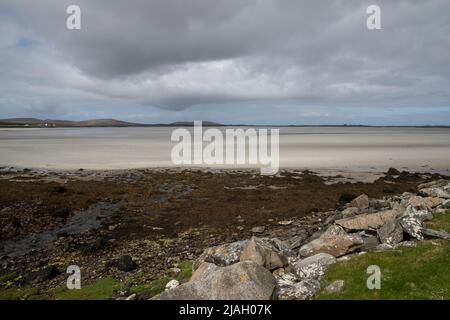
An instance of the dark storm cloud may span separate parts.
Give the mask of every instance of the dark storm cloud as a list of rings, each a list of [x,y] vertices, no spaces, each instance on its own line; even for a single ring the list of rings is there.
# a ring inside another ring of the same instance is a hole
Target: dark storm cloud
[[[385,107],[450,106],[450,2],[446,0],[414,1],[377,1],[337,0],[315,1],[285,0],[193,0],[173,1],[51,0],[4,0],[0,6],[2,20],[0,26],[4,31],[0,36],[3,93],[0,102],[2,108],[34,109],[51,112],[61,106],[88,103],[117,103],[155,106],[162,109],[182,110],[191,106],[234,103],[293,101],[300,107],[316,105],[322,107],[337,105]],[[82,9],[82,31],[70,31],[65,28],[66,7],[75,3]],[[375,3],[382,8],[382,30],[370,31],[366,28],[366,7]]]

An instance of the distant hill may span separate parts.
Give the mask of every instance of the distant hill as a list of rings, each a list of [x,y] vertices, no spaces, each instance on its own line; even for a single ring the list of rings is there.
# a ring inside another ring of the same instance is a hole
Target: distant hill
[[[138,126],[142,126],[142,124],[128,122],[112,119],[97,119],[81,121],[55,120],[51,119],[47,119],[43,120],[34,118],[13,118],[9,119],[0,119],[0,126],[5,127],[123,127]]]
[[[123,121],[112,119],[98,119],[79,121],[58,120],[48,119],[43,120],[34,118],[11,118],[9,119],[0,119],[0,127],[33,127],[31,128],[40,127],[44,128],[46,127],[50,128],[59,127],[127,127],[150,126],[162,126],[185,127],[193,126],[193,121],[182,121],[165,124],[142,124]],[[209,121],[203,121],[202,126],[224,126],[221,124]]]
[[[35,118],[12,118],[8,119],[0,119],[0,127],[23,127],[38,128],[73,127],[192,127],[194,122],[192,121],[181,121],[170,123],[144,124],[128,122],[114,119],[96,119],[80,121],[59,120],[49,119],[42,120]],[[349,128],[354,127],[399,127],[434,128],[450,128],[450,126],[442,125],[409,126],[381,125],[377,126],[373,125],[347,124],[341,125],[279,125],[274,124],[268,125],[244,124],[223,124],[210,121],[202,121],[202,126],[207,127],[215,127],[226,126],[237,127],[241,126],[246,127],[345,127]]]
[[[192,121],[177,121],[179,122],[174,122],[167,125],[170,126],[179,126],[179,127],[183,126],[190,127],[188,126],[193,126],[194,122]],[[208,121],[202,121],[202,126],[225,126],[224,124]]]

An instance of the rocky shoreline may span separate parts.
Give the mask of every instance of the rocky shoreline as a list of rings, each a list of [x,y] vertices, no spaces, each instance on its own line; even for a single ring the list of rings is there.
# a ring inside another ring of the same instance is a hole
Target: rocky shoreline
[[[187,298],[246,298],[311,299],[319,288],[315,265],[321,270],[338,259],[344,259],[373,248],[379,249],[411,244],[409,240],[424,237],[446,237],[440,230],[420,229],[422,221],[430,218],[432,212],[448,205],[446,185],[441,185],[446,177],[437,174],[401,172],[394,170],[376,175],[371,181],[352,180],[339,175],[325,177],[310,171],[283,171],[276,177],[263,177],[252,171],[158,170],[91,171],[58,172],[31,170],[12,170],[8,168],[0,171],[0,223],[2,232],[0,239],[0,293],[13,290],[33,292],[16,296],[20,298],[56,299],[67,278],[65,267],[78,264],[82,271],[82,282],[87,285],[106,282],[112,291],[101,298],[116,299],[171,299],[183,295]],[[230,274],[235,274],[233,287],[246,287],[238,280],[244,278],[252,279],[245,294],[226,290],[227,284],[215,297],[212,290],[231,282]],[[258,291],[255,283],[265,288],[264,294]],[[173,289],[156,296],[166,286]],[[337,283],[330,290],[336,290],[343,284]]]
[[[404,246],[412,246],[427,237],[450,240],[450,233],[443,231],[426,228],[422,222],[433,219],[433,212],[444,213],[450,209],[450,180],[440,180],[418,185],[418,195],[406,192],[400,196],[381,199],[371,199],[364,194],[352,200],[340,214],[344,217],[336,220],[334,215],[329,220],[330,226],[323,232],[314,235],[296,251],[297,240],[282,241],[276,238],[259,238],[255,236],[248,240],[236,242],[206,249],[194,264],[194,272],[189,282],[180,285],[176,282],[171,282],[164,292],[153,298],[164,300],[216,299],[223,300],[256,300],[260,299],[303,300],[313,299],[321,288],[320,280],[325,274],[330,266],[339,259],[350,259],[353,254],[363,254],[370,249],[383,250],[395,249]],[[336,280],[325,288],[326,293],[338,293],[345,285],[344,280]]]

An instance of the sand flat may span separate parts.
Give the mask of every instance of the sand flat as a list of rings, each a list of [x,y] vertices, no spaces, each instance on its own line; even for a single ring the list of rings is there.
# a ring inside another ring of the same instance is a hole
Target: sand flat
[[[392,167],[423,171],[450,172],[450,128],[385,128],[363,127],[286,127],[280,129],[280,163],[282,168],[343,169],[377,171]],[[86,128],[0,129],[0,166],[6,166],[60,169],[118,169],[152,167],[173,167],[170,157],[171,148],[175,145],[169,140],[174,127],[146,128]]]

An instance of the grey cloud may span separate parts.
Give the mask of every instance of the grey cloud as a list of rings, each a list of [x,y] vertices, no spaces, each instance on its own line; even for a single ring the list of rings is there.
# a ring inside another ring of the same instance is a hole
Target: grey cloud
[[[5,97],[0,102],[40,107],[49,104],[51,109],[71,101],[111,100],[153,106],[170,110],[181,110],[196,105],[270,101],[298,101],[299,106],[307,104],[364,106],[450,106],[450,2],[443,0],[417,1],[413,0],[397,1],[380,0],[375,2],[382,7],[382,30],[369,32],[365,26],[365,8],[374,1],[340,0],[315,1],[235,0],[157,0],[112,1],[108,0],[76,0],[82,11],[82,31],[68,31],[65,27],[65,9],[73,0],[4,0],[0,6],[1,14],[7,17],[10,33],[0,35],[0,44],[9,43],[1,56]],[[36,93],[35,101],[28,97],[29,91],[24,84],[34,85],[36,81],[46,88],[40,96]],[[9,42],[22,38],[37,41],[38,46],[20,49]],[[26,66],[26,74],[21,73]]]

